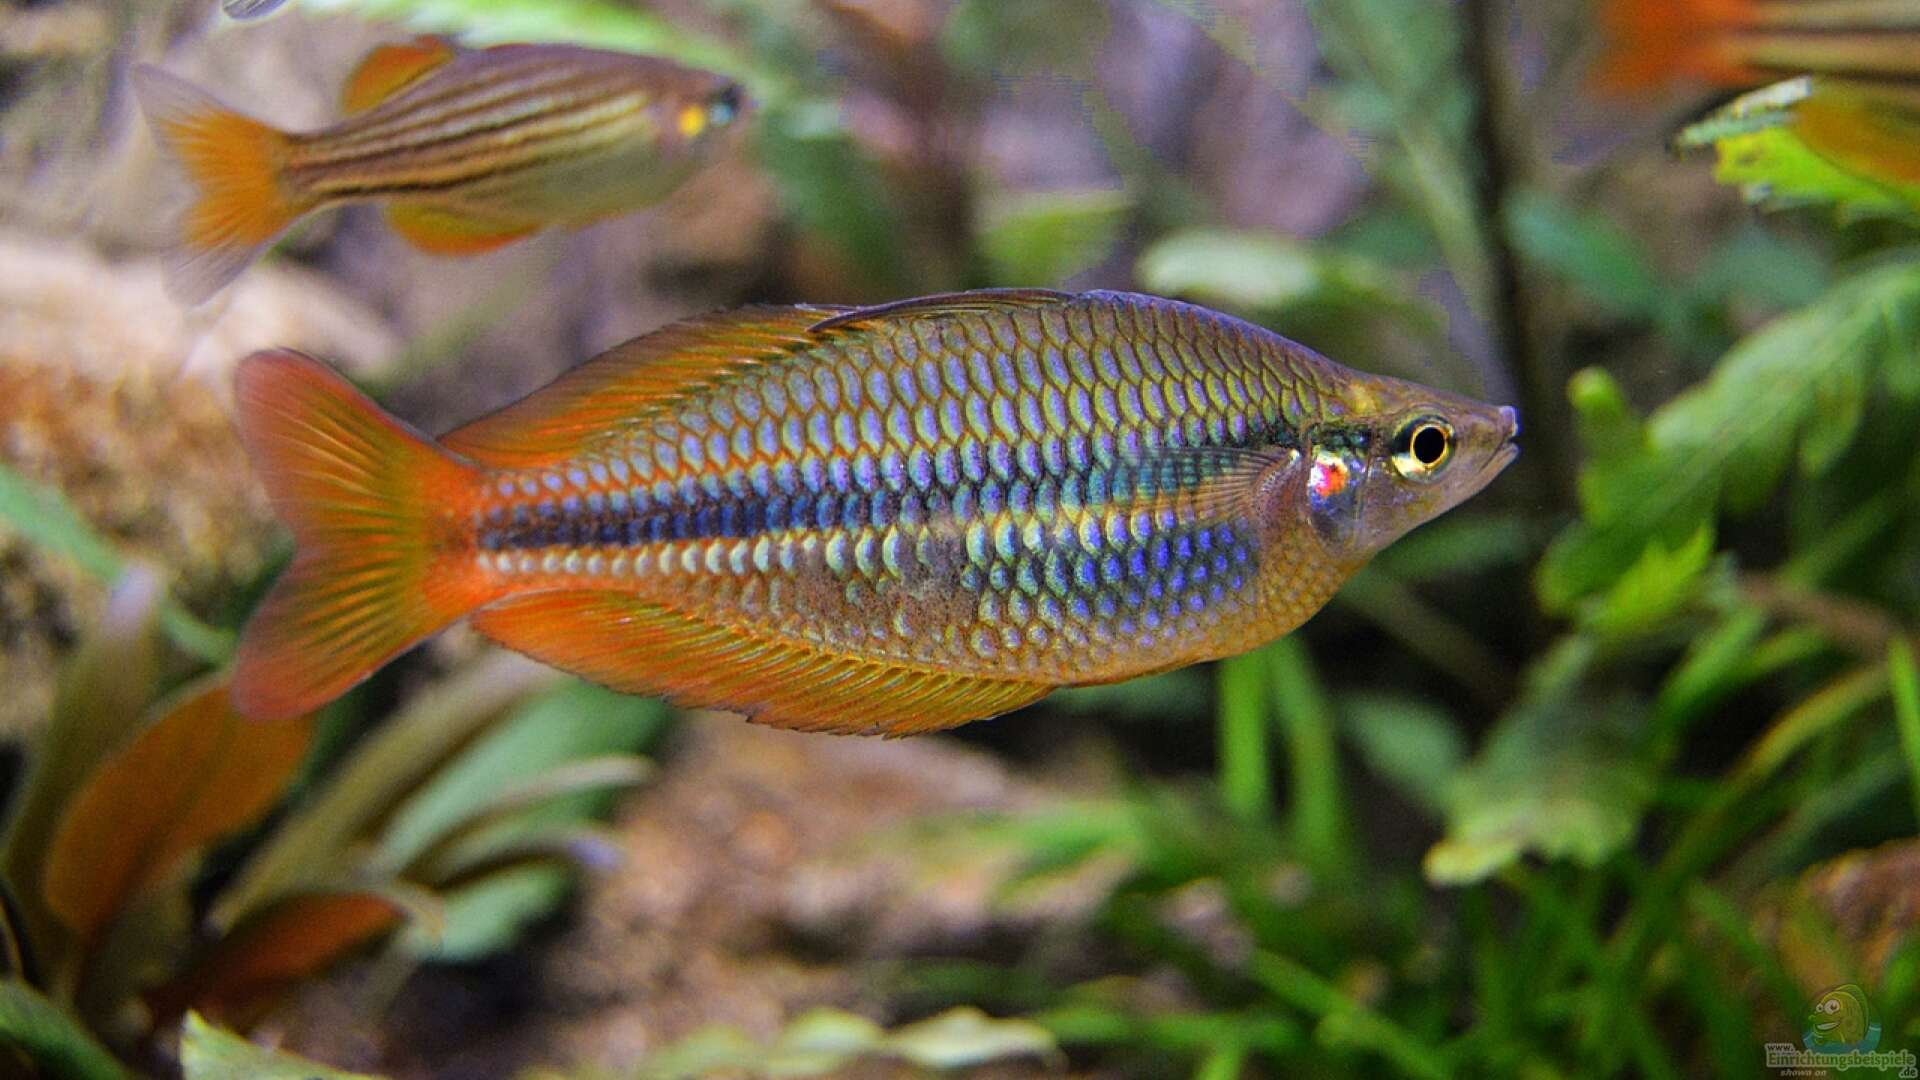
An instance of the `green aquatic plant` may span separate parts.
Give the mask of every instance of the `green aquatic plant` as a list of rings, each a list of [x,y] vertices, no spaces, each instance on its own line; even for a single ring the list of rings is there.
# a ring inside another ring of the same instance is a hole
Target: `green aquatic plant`
[[[243,1028],[263,1017],[289,987],[376,945],[401,969],[424,960],[479,956],[503,947],[565,896],[576,862],[605,863],[608,846],[590,824],[611,793],[644,780],[649,766],[632,753],[659,725],[659,707],[561,680],[524,661],[501,656],[456,675],[416,698],[380,730],[342,754],[327,754],[328,717],[249,722],[233,711],[217,673],[166,691],[160,596],[151,576],[136,570],[121,579],[104,625],[70,662],[15,799],[0,852],[6,899],[0,933],[7,1005],[0,1009],[0,1041],[53,1075],[113,1077],[153,1053],[153,1041],[191,1012]]]

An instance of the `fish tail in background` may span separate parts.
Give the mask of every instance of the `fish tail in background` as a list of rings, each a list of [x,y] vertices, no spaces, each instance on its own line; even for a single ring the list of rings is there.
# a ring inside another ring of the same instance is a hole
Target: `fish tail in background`
[[[177,299],[189,304],[202,303],[244,271],[276,237],[313,204],[289,190],[280,173],[289,138],[287,134],[231,110],[194,86],[151,65],[140,65],[132,75],[134,91],[160,144],[183,166],[195,190],[195,199],[181,222],[180,246],[170,261],[168,286]]]
[[[341,694],[391,659],[492,598],[492,588],[462,551],[472,550],[446,511],[479,483],[479,469],[456,458],[391,416],[325,365],[299,353],[275,349],[242,360],[235,379],[239,433],[279,515],[288,523],[296,542],[295,558],[248,623],[238,649],[232,687],[233,703],[245,715],[265,719],[307,712]]]
[[[1717,85],[1743,85],[1757,80],[1737,54],[1728,49],[1728,33],[1752,23],[1754,0],[1602,0],[1599,12],[1601,35],[1606,45],[1593,79],[1597,89],[1620,96],[1648,91],[1676,81],[1702,81]]]
[[[1803,144],[1816,153],[1848,169],[1877,180],[1907,185],[1920,185],[1920,108],[1876,94],[1864,92],[1818,79],[1810,96],[1792,106],[1790,127]]]

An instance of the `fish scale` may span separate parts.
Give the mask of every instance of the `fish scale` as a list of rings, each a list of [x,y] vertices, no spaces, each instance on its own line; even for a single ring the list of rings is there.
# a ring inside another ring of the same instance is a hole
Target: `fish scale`
[[[248,626],[236,665],[235,699],[252,715],[276,715],[324,700],[463,614],[492,639],[616,688],[736,709],[767,722],[814,730],[914,733],[1016,708],[1059,686],[1109,681],[1238,652],[1297,627],[1384,544],[1478,490],[1514,457],[1515,415],[1452,394],[1352,371],[1258,327],[1190,305],[1128,294],[1011,290],[947,295],[870,308],[758,308],[684,321],[615,349],[529,397],[430,443],[396,424],[314,361],[278,352],[240,366],[241,431],[297,541],[297,559]]]

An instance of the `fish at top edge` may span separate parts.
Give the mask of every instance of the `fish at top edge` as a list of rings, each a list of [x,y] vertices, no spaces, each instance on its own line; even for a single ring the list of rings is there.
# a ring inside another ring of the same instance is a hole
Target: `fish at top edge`
[[[458,255],[490,250],[548,227],[576,227],[658,202],[688,178],[749,104],[734,80],[657,58],[563,44],[509,44],[470,50],[438,36],[372,49],[348,79],[342,93],[343,119],[319,131],[287,133],[230,109],[203,91],[149,64],[134,69],[134,91],[160,144],[183,166],[195,191],[167,270],[169,288],[183,303],[201,303],[234,279],[297,219],[311,212],[354,203],[377,202],[399,234],[424,251]]]
[[[610,350],[519,402],[432,441],[386,415],[322,363],[285,350],[252,355],[238,369],[239,428],[259,474],[296,540],[296,558],[245,629],[233,690],[241,711],[264,717],[305,711],[333,698],[409,647],[463,616],[496,642],[616,689],[742,712],[761,722],[808,730],[908,734],[1011,711],[1061,686],[1107,682],[1241,652],[1298,627],[1379,549],[1482,489],[1517,455],[1515,411],[1342,366],[1262,328],[1189,304],[1133,294],[987,290],[866,308],[759,307],[685,320]]]

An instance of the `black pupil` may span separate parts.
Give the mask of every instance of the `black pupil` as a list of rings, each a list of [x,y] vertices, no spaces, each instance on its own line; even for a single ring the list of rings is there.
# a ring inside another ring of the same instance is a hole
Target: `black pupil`
[[[1411,449],[1414,458],[1424,465],[1431,466],[1439,462],[1446,452],[1448,438],[1443,430],[1433,425],[1425,425],[1416,430],[1412,438]]]

